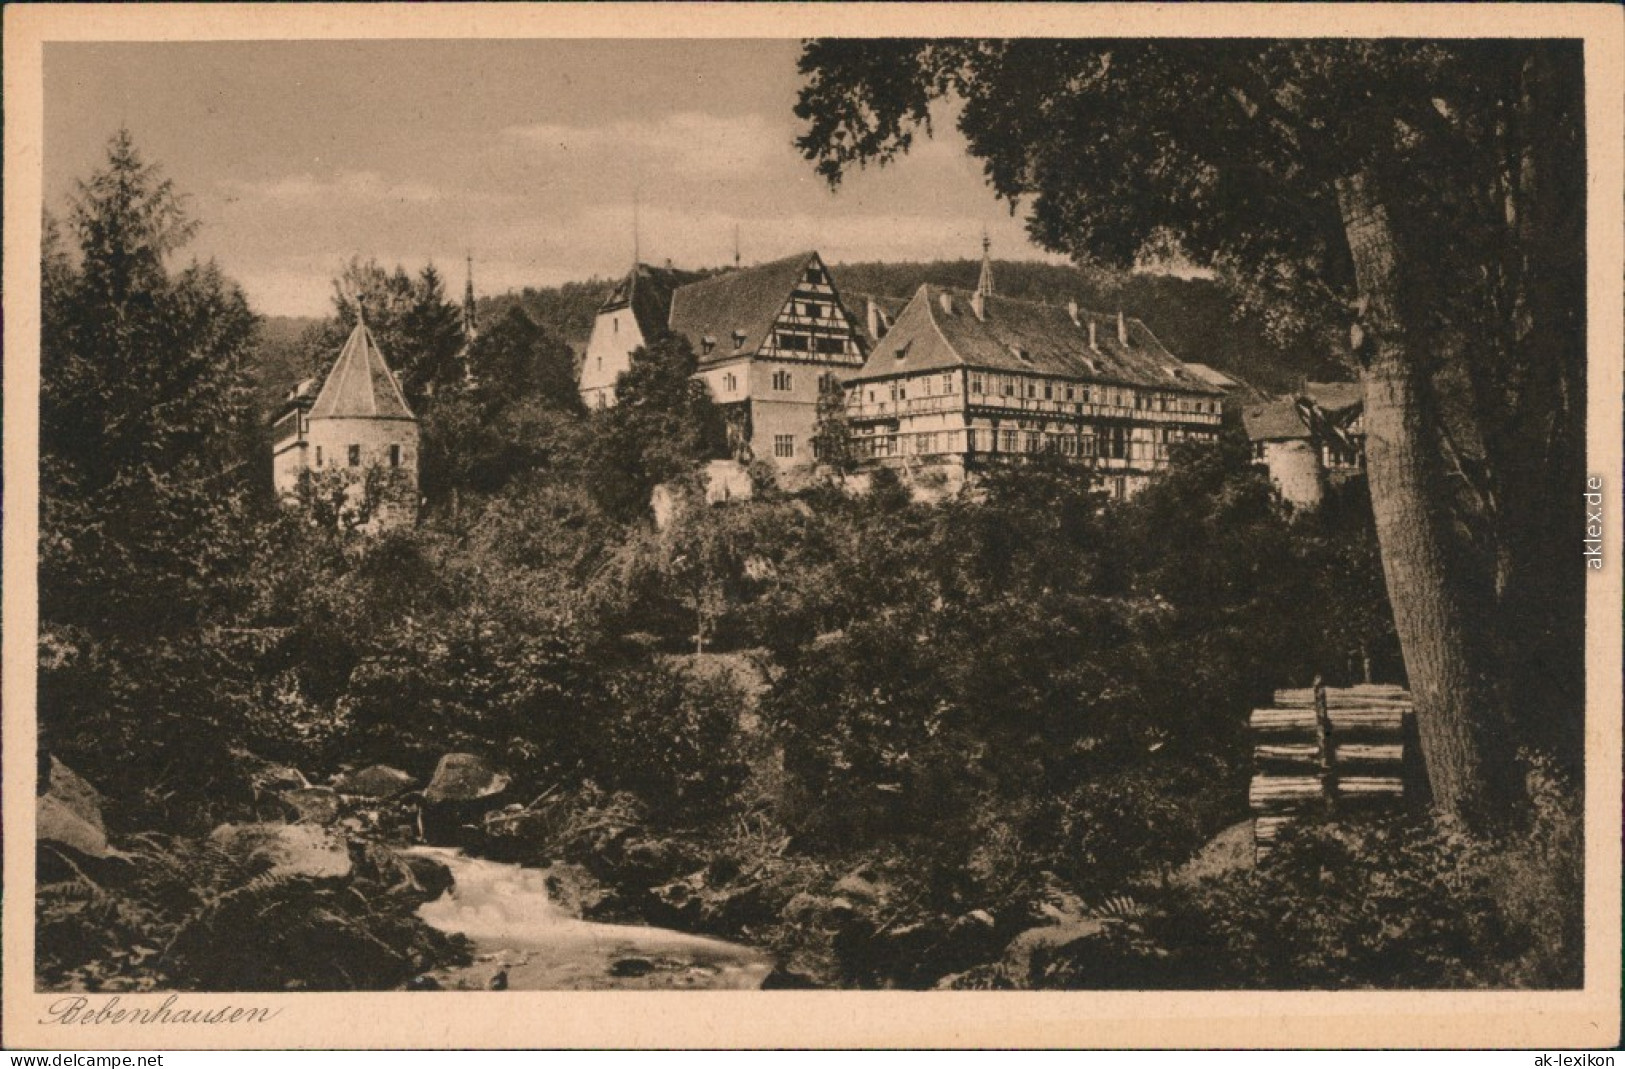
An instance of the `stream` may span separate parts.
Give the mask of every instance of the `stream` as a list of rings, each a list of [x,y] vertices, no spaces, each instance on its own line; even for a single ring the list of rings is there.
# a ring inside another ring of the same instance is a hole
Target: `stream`
[[[756,989],[772,969],[772,960],[762,951],[718,940],[655,927],[598,923],[579,919],[550,900],[546,870],[470,857],[453,848],[415,847],[409,852],[437,860],[449,868],[456,882],[444,896],[419,908],[419,917],[443,932],[462,934],[474,943],[474,962],[468,966],[436,970],[430,974],[445,989],[573,990],[624,989]]]

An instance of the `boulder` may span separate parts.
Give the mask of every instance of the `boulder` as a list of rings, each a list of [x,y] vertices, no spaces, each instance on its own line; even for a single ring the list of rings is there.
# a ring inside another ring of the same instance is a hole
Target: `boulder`
[[[508,787],[510,780],[507,775],[497,770],[482,757],[466,753],[453,753],[441,757],[430,783],[423,794],[425,802],[432,804],[460,803],[477,801],[498,795]]]
[[[343,773],[333,781],[333,789],[340,794],[375,799],[390,799],[413,789],[418,785],[416,779],[404,771],[382,764],[375,764],[362,769]]]
[[[338,820],[340,812],[339,795],[332,789],[324,787],[306,787],[282,792],[279,796],[295,815],[298,822],[328,826]]]
[[[1010,977],[1019,983],[1031,980],[1034,955],[1066,946],[1079,940],[1097,937],[1106,930],[1106,922],[1093,919],[1081,919],[1065,923],[1045,926],[1024,931],[1008,944],[1003,959],[1003,966]]]
[[[36,838],[40,843],[50,842],[68,846],[81,853],[96,858],[105,858],[114,853],[109,846],[102,814],[102,797],[90,784],[53,756],[50,760],[46,791],[36,800]]]
[[[305,776],[297,769],[289,766],[272,763],[265,763],[256,768],[250,775],[251,782],[257,790],[271,793],[308,787],[309,783]]]
[[[1177,887],[1190,887],[1205,880],[1252,868],[1255,863],[1254,821],[1247,819],[1227,827],[1207,843],[1194,855],[1171,874],[1169,883]]]
[[[879,903],[885,896],[885,888],[860,872],[853,872],[840,879],[833,887],[833,893],[861,903]]]
[[[241,825],[223,824],[209,835],[212,842],[227,852],[248,862],[263,867],[272,875],[320,878],[344,878],[352,873],[352,861],[346,841],[317,825],[258,823]]]

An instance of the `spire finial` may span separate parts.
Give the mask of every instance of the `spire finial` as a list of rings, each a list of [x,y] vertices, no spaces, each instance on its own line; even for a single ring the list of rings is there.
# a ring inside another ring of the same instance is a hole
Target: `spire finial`
[[[634,254],[634,269],[641,262],[639,226],[640,222],[640,193],[635,188],[633,199],[633,218],[632,222]]]
[[[977,287],[977,294],[984,298],[994,296],[994,286],[992,266],[990,256],[991,242],[984,224],[982,240],[983,255],[980,275]]]
[[[734,226],[734,265],[737,270],[741,264],[740,239],[740,229],[737,221]]]
[[[466,341],[472,341],[477,332],[477,312],[474,287],[472,276],[472,254],[470,249],[466,255],[466,274],[465,291],[462,310],[463,330]]]

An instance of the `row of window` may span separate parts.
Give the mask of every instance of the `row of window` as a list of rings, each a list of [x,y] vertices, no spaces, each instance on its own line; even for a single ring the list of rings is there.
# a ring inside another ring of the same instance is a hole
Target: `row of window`
[[[815,353],[825,355],[851,355],[855,353],[854,345],[848,337],[837,335],[811,334],[780,330],[776,330],[774,344],[776,348],[782,351],[804,353]]]
[[[362,447],[358,444],[349,444],[346,451],[347,467],[360,467],[362,463]],[[387,453],[388,463],[391,468],[400,468],[402,461],[402,447],[396,443],[388,446]],[[318,468],[324,467],[324,448],[318,444],[315,448],[314,466]]]
[[[1219,413],[1219,402],[1168,394],[1144,395],[1127,388],[1093,387],[1041,379],[972,373],[969,380],[969,393],[974,396],[989,396],[1074,403],[1078,412],[1083,412],[1082,405],[1093,403],[1113,407],[1131,407],[1135,410],[1215,414]],[[955,373],[946,372],[939,376],[919,376],[906,380],[893,380],[884,389],[890,401],[907,400],[911,381],[921,396],[951,396],[956,392]],[[852,403],[877,403],[879,391],[876,387],[863,387],[861,396],[856,389],[848,396]]]

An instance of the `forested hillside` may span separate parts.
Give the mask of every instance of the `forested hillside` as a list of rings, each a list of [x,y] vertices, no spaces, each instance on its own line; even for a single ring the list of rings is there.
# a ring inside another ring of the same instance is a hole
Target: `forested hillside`
[[[1308,341],[1284,342],[1268,337],[1261,323],[1241,313],[1237,301],[1215,280],[1143,272],[1114,274],[1030,261],[994,261],[998,292],[1014,298],[1062,304],[1075,299],[1083,306],[1106,312],[1120,310],[1145,322],[1169,350],[1182,359],[1208,364],[1264,391],[1275,393],[1291,390],[1305,379],[1324,381],[1348,378],[1349,369]],[[579,358],[589,339],[595,312],[618,280],[594,278],[553,287],[532,287],[478,299],[480,320],[490,323],[513,307],[520,307],[536,324],[567,343]],[[831,268],[843,292],[907,298],[923,283],[974,288],[980,268],[979,260],[837,264]],[[272,316],[265,325],[263,380],[291,382],[297,373],[290,353],[309,320]],[[855,303],[850,311],[860,316],[864,309]]]

